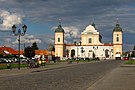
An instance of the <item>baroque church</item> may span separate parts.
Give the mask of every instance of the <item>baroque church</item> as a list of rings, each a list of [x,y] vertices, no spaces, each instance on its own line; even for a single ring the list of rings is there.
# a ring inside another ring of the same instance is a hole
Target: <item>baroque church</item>
[[[81,38],[81,40],[80,41],[76,41],[72,44],[66,44],[64,41],[64,32],[65,34],[63,27],[62,29],[61,23],[55,30],[55,57],[60,57],[61,59],[65,57],[70,58],[74,57],[75,58],[91,58],[98,57],[100,59],[121,59],[122,57],[122,50],[123,46],[122,39],[122,28],[121,28],[119,23],[117,23],[112,32],[113,32],[113,43],[103,43],[102,41],[102,37],[98,31],[97,31],[94,23],[90,25],[89,25],[82,31],[80,36]]]

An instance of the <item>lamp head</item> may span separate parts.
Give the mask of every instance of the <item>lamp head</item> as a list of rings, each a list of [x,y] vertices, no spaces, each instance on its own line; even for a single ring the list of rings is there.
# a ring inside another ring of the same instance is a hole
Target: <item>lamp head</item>
[[[24,23],[24,26],[22,27],[24,32],[25,33],[27,29],[27,27]]]
[[[13,24],[12,29],[12,30],[14,34],[16,30],[16,26],[14,25]]]

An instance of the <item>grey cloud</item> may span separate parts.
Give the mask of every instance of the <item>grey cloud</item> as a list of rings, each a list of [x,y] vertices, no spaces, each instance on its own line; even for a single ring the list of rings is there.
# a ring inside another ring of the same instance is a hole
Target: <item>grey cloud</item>
[[[107,40],[111,40],[110,35],[112,35],[112,31],[115,26],[116,22],[116,18],[119,18],[119,22],[124,32],[129,33],[127,34],[124,33],[124,35],[126,35],[131,34],[135,32],[134,28],[135,28],[134,24],[135,22],[135,17],[134,19],[135,13],[135,5],[134,7],[135,0],[56,0],[58,1],[54,0],[5,0],[4,2],[0,3],[1,10],[5,8],[8,9],[12,12],[17,12],[25,16],[28,20],[29,21],[41,23],[44,22],[58,22],[58,19],[61,18],[65,26],[66,24],[66,27],[71,27],[73,26],[78,27],[81,29],[77,29],[82,31],[86,26],[94,21],[98,29],[105,38],[104,40],[107,41]],[[127,43],[129,43],[127,39],[129,37],[125,38],[123,39],[125,39]],[[133,40],[132,45],[134,42]]]
[[[23,44],[31,44],[35,42],[37,43],[41,43],[42,41],[38,38],[33,35],[26,34],[26,35],[21,37],[20,39],[20,43]],[[18,36],[15,41],[11,43],[14,45],[14,44],[18,45]]]

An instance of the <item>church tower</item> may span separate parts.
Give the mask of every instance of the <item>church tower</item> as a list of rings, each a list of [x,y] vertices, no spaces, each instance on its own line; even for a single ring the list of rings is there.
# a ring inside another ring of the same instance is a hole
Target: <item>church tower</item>
[[[113,58],[116,59],[121,59],[122,55],[123,46],[122,37],[122,32],[123,34],[122,29],[118,23],[117,23],[114,29],[113,30]]]
[[[64,30],[61,25],[60,23],[57,28],[55,30],[55,55],[56,57],[60,57],[60,58],[64,56]]]

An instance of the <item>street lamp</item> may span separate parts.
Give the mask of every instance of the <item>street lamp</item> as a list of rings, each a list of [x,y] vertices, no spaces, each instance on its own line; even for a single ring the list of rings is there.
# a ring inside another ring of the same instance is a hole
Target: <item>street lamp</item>
[[[110,54],[110,58],[111,60],[112,56],[113,49],[111,49],[109,50]]]
[[[26,32],[27,28],[27,26],[26,25],[22,26],[23,30],[23,34],[19,28],[17,34],[16,32],[16,28],[17,28],[14,24],[12,27],[12,31],[15,36],[18,36],[18,44],[19,42],[18,46],[19,54],[18,52],[19,56],[18,69],[19,71],[20,69],[20,36],[24,36]]]
[[[95,56],[97,56],[96,53],[97,48],[98,50],[98,46],[94,46],[93,48],[95,51]]]
[[[81,52],[83,57],[83,53],[86,51],[82,49],[84,49],[85,48],[81,47]]]
[[[49,45],[50,57],[49,63],[51,59],[52,61],[52,50],[53,48],[51,44]]]
[[[76,47],[77,45],[77,61],[78,59],[78,48],[76,40],[74,43]]]

